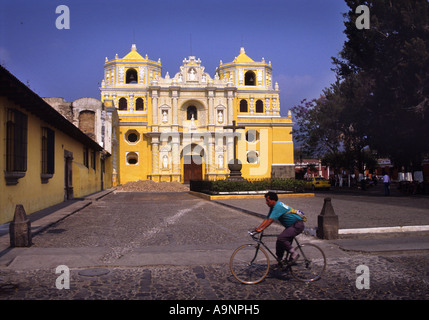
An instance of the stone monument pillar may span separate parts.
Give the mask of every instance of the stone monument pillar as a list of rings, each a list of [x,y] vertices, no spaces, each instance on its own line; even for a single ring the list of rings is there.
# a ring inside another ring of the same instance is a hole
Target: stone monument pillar
[[[25,210],[22,204],[17,204],[15,210],[13,221],[9,224],[10,242],[10,247],[30,247],[32,243],[31,228],[31,221],[27,218]]]
[[[318,238],[330,240],[334,239],[338,239],[338,234],[339,224],[338,217],[335,213],[331,202],[331,198],[325,198],[323,207],[321,212],[318,218],[318,228],[316,233]]]

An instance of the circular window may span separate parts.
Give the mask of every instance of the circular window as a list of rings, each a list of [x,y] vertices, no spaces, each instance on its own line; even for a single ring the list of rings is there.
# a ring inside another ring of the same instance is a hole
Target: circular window
[[[127,136],[129,137],[127,138],[129,142],[135,142],[139,139],[138,138],[137,134],[133,133],[131,133]]]
[[[135,130],[130,130],[125,134],[125,138],[127,142],[134,144],[138,142],[140,138],[140,134]]]
[[[259,139],[259,133],[258,131],[254,129],[251,129],[246,132],[246,141],[250,143],[254,143],[258,141]]]
[[[258,153],[255,151],[249,151],[247,154],[247,162],[250,164],[254,164],[258,163]]]
[[[131,165],[135,165],[138,164],[138,154],[134,152],[128,152],[126,156],[126,160],[127,164]]]

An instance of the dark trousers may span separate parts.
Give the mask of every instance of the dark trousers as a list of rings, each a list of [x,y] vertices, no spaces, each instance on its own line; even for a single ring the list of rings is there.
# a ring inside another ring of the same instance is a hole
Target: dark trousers
[[[285,228],[283,232],[277,237],[276,248],[276,254],[279,259],[283,259],[284,252],[287,251],[289,252],[292,247],[292,242],[295,237],[301,233],[304,229],[304,225],[303,221],[297,221],[296,223],[289,227]]]
[[[384,183],[384,192],[385,196],[389,196],[390,194],[390,183]]]

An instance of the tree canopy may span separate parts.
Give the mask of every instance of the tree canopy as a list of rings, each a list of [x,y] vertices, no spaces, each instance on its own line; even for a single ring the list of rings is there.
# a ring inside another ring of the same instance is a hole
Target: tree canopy
[[[424,156],[429,155],[429,2],[425,0],[373,0],[369,1],[345,0],[350,10],[344,14],[346,41],[339,55],[333,58],[334,70],[337,76],[337,81],[324,91],[319,99],[304,101],[293,109],[298,126],[295,132],[297,140],[316,154],[331,159],[336,155],[352,157],[355,162],[368,161],[365,157],[376,152],[378,156],[387,157],[397,166],[419,167]],[[358,29],[355,21],[359,16],[355,9],[360,5],[366,5],[370,10],[370,29]]]

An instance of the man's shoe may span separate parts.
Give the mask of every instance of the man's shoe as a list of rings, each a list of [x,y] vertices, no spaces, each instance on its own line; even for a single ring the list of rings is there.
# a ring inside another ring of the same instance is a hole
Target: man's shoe
[[[279,263],[272,265],[271,268],[273,270],[282,270],[283,266],[284,267],[283,263],[279,262]]]

